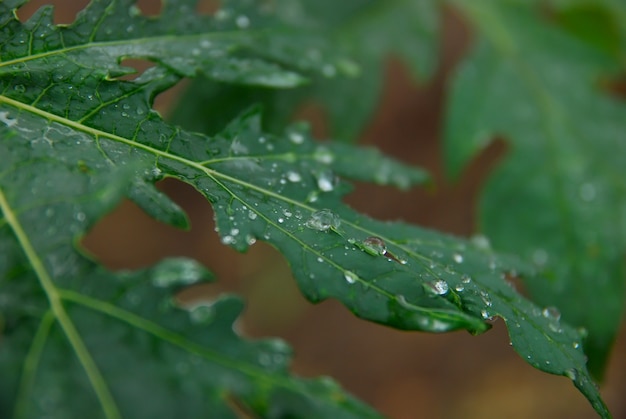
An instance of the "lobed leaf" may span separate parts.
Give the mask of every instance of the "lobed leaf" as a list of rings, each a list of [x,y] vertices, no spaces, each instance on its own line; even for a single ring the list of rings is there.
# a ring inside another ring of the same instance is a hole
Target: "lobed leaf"
[[[282,21],[308,30],[312,38],[320,39],[320,45],[326,43],[350,56],[359,65],[350,78],[340,77],[339,67],[332,65],[323,66],[320,73],[312,78],[312,85],[288,91],[275,91],[250,87],[235,86],[200,79],[194,82],[183,98],[174,116],[175,121],[186,127],[212,134],[220,130],[231,119],[238,115],[240,109],[254,102],[262,103],[266,109],[265,127],[275,132],[291,118],[295,109],[305,101],[312,100],[321,104],[327,112],[332,137],[346,141],[353,141],[371,116],[381,93],[385,60],[393,55],[399,56],[410,68],[413,75],[421,80],[431,77],[436,67],[439,21],[437,1],[389,0],[359,0],[339,2],[328,0],[320,1],[288,0],[276,2],[275,9]],[[304,50],[309,58],[319,60],[323,55],[317,46]],[[211,105],[207,108],[195,105],[206,102],[209,98],[220,106]]]
[[[102,416],[171,416],[159,401],[186,400],[190,417],[212,409],[229,418],[240,412],[271,417],[367,417],[377,415],[327,382],[299,380],[287,375],[287,351],[282,344],[242,341],[231,328],[242,304],[228,296],[190,312],[197,325],[167,304],[173,287],[189,284],[208,276],[195,263],[186,260],[168,261],[143,273],[111,274],[86,259],[73,243],[124,196],[131,196],[158,219],[184,227],[185,215],[150,185],[162,177],[174,177],[192,185],[213,204],[222,242],[242,252],[261,239],[278,248],[285,255],[303,292],[313,303],[331,297],[340,300],[359,317],[402,329],[440,332],[461,329],[480,334],[489,328],[488,320],[499,316],[506,321],[514,348],[534,367],[571,378],[601,414],[609,415],[587,372],[578,332],[560,321],[551,310],[542,310],[518,295],[505,279],[507,271],[530,277],[533,273],[514,259],[494,254],[482,239],[474,243],[400,223],[379,222],[360,215],[341,203],[341,196],[350,188],[336,173],[403,187],[425,179],[423,171],[406,167],[367,149],[316,143],[301,126],[291,126],[281,136],[262,132],[259,114],[252,109],[213,137],[190,133],[164,122],[151,108],[151,99],[180,78],[181,73],[166,61],[132,81],[116,80],[63,52],[64,46],[48,57],[18,44],[0,78],[0,210],[0,311],[4,317],[0,361],[7,372],[0,377],[0,408],[29,416],[45,414],[91,416],[97,403]],[[6,17],[4,9],[2,40],[33,32],[16,20]],[[362,158],[365,167],[382,167],[382,174],[352,167],[354,162],[344,156],[353,153]],[[155,405],[137,405],[135,397],[145,390]],[[81,18],[86,19],[103,3],[96,0]],[[118,62],[126,52],[113,49],[111,61]],[[111,2],[113,10],[125,10],[126,3]],[[137,381],[126,373],[131,365],[137,372]],[[54,38],[60,29],[49,28]]]
[[[585,344],[592,371],[600,377],[623,315],[626,286],[626,267],[624,260],[626,229],[623,216],[626,205],[626,191],[624,187],[626,107],[622,101],[609,96],[598,88],[603,78],[612,75],[618,68],[612,57],[540,21],[525,7],[510,7],[489,3],[479,11],[467,7],[469,16],[474,19],[485,35],[459,71],[452,90],[447,125],[447,156],[449,167],[456,172],[475,153],[488,144],[495,135],[501,135],[511,142],[511,153],[488,182],[481,204],[481,224],[484,231],[502,249],[522,255],[532,262],[543,274],[525,279],[533,299],[542,305],[558,307],[567,322],[590,331]]]

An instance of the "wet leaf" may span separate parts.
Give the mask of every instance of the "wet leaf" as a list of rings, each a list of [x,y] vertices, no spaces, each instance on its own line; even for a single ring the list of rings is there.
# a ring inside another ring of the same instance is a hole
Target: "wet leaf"
[[[323,106],[329,121],[330,131],[335,139],[351,142],[355,140],[372,115],[380,97],[386,60],[391,57],[399,57],[407,64],[416,79],[425,80],[432,76],[437,64],[437,49],[439,25],[438,5],[436,1],[390,0],[358,0],[338,2],[333,0],[281,0],[276,2],[275,9],[282,21],[308,30],[312,36],[320,39],[319,45],[325,44],[341,50],[359,66],[326,65],[321,67],[321,72],[311,76],[312,82],[309,86],[282,92],[243,86],[235,86],[204,80],[195,81],[185,94],[173,118],[184,127],[212,134],[222,129],[227,122],[238,114],[240,109],[254,102],[263,104],[267,111],[264,123],[267,129],[275,132],[293,116],[294,111],[303,103],[311,100]],[[323,56],[319,46],[310,46],[304,50],[311,60],[319,60]],[[351,77],[340,77],[342,68],[350,73]],[[206,107],[196,104],[215,103]]]
[[[509,272],[531,277],[532,271],[512,258],[496,255],[484,241],[470,242],[405,224],[375,221],[357,213],[340,202],[349,185],[339,175],[405,187],[426,179],[423,171],[405,166],[368,149],[315,142],[301,125],[290,126],[280,136],[263,132],[257,109],[250,109],[213,137],[191,133],[163,121],[151,108],[153,98],[184,75],[201,71],[215,78],[214,63],[188,57],[185,44],[166,50],[167,59],[147,47],[157,66],[131,82],[110,77],[129,50],[100,45],[90,37],[108,26],[88,25],[95,32],[77,33],[98,16],[105,3],[96,1],[72,26],[53,27],[39,14],[22,26],[8,8],[17,3],[0,3],[3,24],[0,109],[0,309],[3,317],[0,353],[0,410],[30,416],[172,417],[171,409],[188,409],[190,417],[216,412],[218,416],[309,417],[374,417],[378,415],[327,380],[300,380],[287,374],[288,348],[275,341],[247,342],[232,330],[242,304],[228,295],[194,308],[187,314],[173,308],[169,299],[174,289],[208,278],[209,274],[194,262],[182,259],[168,260],[146,271],[112,274],[86,258],[74,244],[91,226],[125,196],[134,197],[153,216],[181,227],[186,224],[182,210],[149,188],[160,177],[173,177],[194,186],[213,206],[222,242],[242,252],[261,239],[283,252],[303,293],[311,302],[337,298],[359,317],[401,329],[440,332],[462,329],[478,334],[487,330],[495,317],[505,318],[514,348],[534,367],[571,378],[601,414],[607,412],[587,372],[578,332],[560,321],[555,311],[536,307],[518,294],[505,279]],[[274,63],[286,42],[279,31],[274,44],[271,30],[263,31],[257,53],[266,59],[258,70],[285,74]],[[108,25],[126,24],[127,3],[112,2],[108,9],[115,18]],[[256,83],[258,79],[236,67],[231,81]],[[367,167],[383,167],[384,175],[353,168],[352,153]],[[42,27],[46,46],[36,49],[32,31]],[[247,13],[248,23],[234,32],[246,31],[256,21]],[[153,36],[138,23],[140,39]],[[180,32],[194,27],[193,21],[184,20]],[[160,19],[144,25],[158,32]],[[65,30],[74,45],[60,43]],[[176,64],[179,55],[189,64]]]
[[[601,375],[624,310],[626,231],[623,214],[626,209],[626,192],[624,188],[626,145],[626,107],[623,101],[602,91],[601,83],[620,69],[613,56],[540,20],[525,7],[502,6],[490,2],[491,6],[482,8],[467,7],[467,12],[483,33],[483,38],[460,69],[453,87],[447,124],[447,157],[450,168],[456,173],[470,157],[485,146],[498,134],[511,143],[510,152],[488,183],[482,199],[480,220],[483,230],[498,247],[525,256],[543,274],[525,279],[532,296],[539,304],[558,307],[567,322],[590,332],[584,346],[590,358],[590,367],[597,376]]]

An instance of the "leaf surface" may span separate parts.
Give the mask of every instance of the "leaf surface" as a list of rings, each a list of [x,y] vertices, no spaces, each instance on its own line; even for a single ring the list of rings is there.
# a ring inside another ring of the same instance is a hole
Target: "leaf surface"
[[[624,187],[626,144],[626,107],[623,102],[602,92],[598,85],[618,69],[612,57],[542,22],[524,7],[514,7],[485,3],[491,6],[466,8],[469,15],[484,32],[484,37],[461,68],[453,85],[447,123],[447,160],[452,171],[457,172],[470,157],[488,144],[495,135],[503,135],[511,144],[511,151],[489,181],[480,205],[481,227],[499,248],[522,255],[533,262],[542,274],[525,279],[533,298],[540,304],[558,307],[567,322],[590,331],[585,344],[593,372],[600,376],[623,313],[626,271],[624,262],[626,229],[623,215],[626,210],[626,191]]]
[[[388,57],[397,56],[407,64],[416,78],[422,80],[429,78],[436,68],[439,24],[437,1],[387,0],[361,0],[338,2],[330,0],[316,1],[282,0],[276,3],[275,10],[283,22],[308,30],[311,37],[320,39],[319,45],[327,44],[351,57],[357,65],[351,78],[340,77],[340,67],[335,65],[323,65],[320,72],[313,76],[311,85],[288,91],[279,91],[232,85],[204,80],[195,81],[188,90],[174,115],[174,119],[183,126],[208,133],[216,133],[245,106],[252,102],[262,103],[266,109],[265,127],[272,131],[285,124],[301,104],[311,100],[323,106],[329,121],[330,131],[334,138],[350,142],[354,141],[373,113],[380,97],[385,67]],[[310,60],[318,60],[323,56],[319,47],[310,47],[304,51]],[[208,110],[195,104],[211,101],[220,105],[209,105]]]
[[[74,245],[85,231],[124,196],[130,196],[157,218],[184,227],[184,213],[151,185],[160,178],[174,177],[192,185],[213,204],[222,242],[242,252],[259,240],[267,241],[284,254],[304,295],[313,302],[335,297],[362,318],[402,329],[441,332],[462,329],[481,334],[496,316],[506,320],[513,346],[531,365],[551,373],[569,376],[600,412],[609,415],[587,373],[578,332],[521,297],[503,277],[506,272],[531,275],[517,260],[495,254],[483,240],[475,243],[401,223],[380,222],[362,216],[341,203],[341,196],[351,188],[336,174],[403,187],[425,180],[425,172],[405,166],[370,150],[314,142],[301,126],[291,126],[281,135],[264,134],[257,111],[250,110],[213,137],[187,132],[163,121],[151,108],[152,98],[179,80],[181,73],[169,63],[161,64],[132,81],[116,80],[61,51],[44,56],[18,43],[6,70],[0,71],[0,156],[0,236],[1,262],[0,312],[4,316],[0,360],[7,373],[0,380],[2,409],[30,416],[52,413],[60,417],[98,413],[106,417],[141,416],[153,407],[137,403],[134,395],[146,388],[155,402],[154,417],[171,417],[163,404],[179,396],[188,401],[191,417],[213,409],[229,418],[243,412],[270,417],[368,417],[377,415],[327,381],[302,381],[286,374],[287,351],[282,344],[243,341],[231,329],[242,305],[228,296],[191,311],[192,322],[168,305],[171,288],[195,282],[207,276],[195,263],[184,260],[167,261],[148,271],[112,275],[86,259]],[[4,15],[4,36],[13,40],[32,31]],[[131,366],[139,371],[136,383],[126,373]],[[361,159],[364,168],[353,168],[352,153]],[[28,71],[12,69],[19,60]]]

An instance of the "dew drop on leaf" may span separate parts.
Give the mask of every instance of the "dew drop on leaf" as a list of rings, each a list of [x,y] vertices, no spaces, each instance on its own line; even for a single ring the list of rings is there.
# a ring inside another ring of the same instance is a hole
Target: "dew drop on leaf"
[[[459,253],[455,253],[453,256],[453,260],[457,263],[462,263],[464,259],[463,256]]]
[[[373,255],[385,255],[387,248],[384,240],[376,236],[372,236],[365,239],[362,243],[365,251]]]
[[[344,277],[346,281],[350,284],[354,284],[356,281],[360,279],[354,272],[348,270],[344,272]]]
[[[201,323],[205,324],[209,322],[213,319],[214,315],[214,311],[212,305],[208,304],[200,304],[190,309],[190,316],[191,320],[195,323]]]
[[[573,381],[576,381],[577,377],[577,372],[574,368],[570,368],[565,371],[565,375]]]
[[[488,238],[486,236],[482,235],[474,235],[471,239],[472,244],[477,248],[483,250],[490,250],[491,248],[490,242]]]
[[[543,249],[540,248],[535,250],[532,255],[532,259],[535,265],[540,266],[538,267],[544,266],[547,262],[549,257],[547,251]]]
[[[229,244],[233,244],[237,241],[236,240],[233,236],[229,235],[225,235],[227,236],[222,237],[221,241],[222,243],[227,245]]]
[[[322,73],[325,77],[330,78],[334,77],[336,74],[337,72],[336,67],[330,64],[327,64],[322,67]]]
[[[236,25],[241,29],[243,29],[249,27],[250,23],[250,19],[246,16],[245,15],[241,15],[236,18]]]
[[[594,200],[596,195],[596,189],[593,183],[587,182],[586,182],[581,185],[579,189],[579,193],[581,200],[585,202],[589,202]]]
[[[542,311],[542,315],[546,318],[553,320],[558,321],[560,320],[561,314],[559,310],[556,307],[551,306],[544,308]]]
[[[310,218],[306,221],[305,226],[311,229],[322,231],[327,231],[332,228],[332,229],[336,229],[340,226],[341,222],[340,217],[335,214],[330,210],[326,209],[322,209],[313,213]]]
[[[430,282],[426,282],[424,285],[425,289],[429,292],[436,295],[444,295],[449,291],[449,287],[446,281],[442,279],[438,279]]]
[[[325,164],[329,164],[333,162],[334,158],[334,154],[327,148],[323,146],[319,146],[314,153],[314,159],[319,162]]]
[[[292,182],[300,182],[302,179],[301,175],[298,172],[294,171],[288,171],[287,174],[287,179]]]
[[[323,171],[316,173],[317,184],[319,189],[324,192],[329,192],[333,190],[337,181],[336,177],[332,171],[328,170],[323,170]]]
[[[297,144],[302,144],[304,141],[304,136],[300,133],[296,132],[293,132],[289,133],[289,138],[292,143]]]

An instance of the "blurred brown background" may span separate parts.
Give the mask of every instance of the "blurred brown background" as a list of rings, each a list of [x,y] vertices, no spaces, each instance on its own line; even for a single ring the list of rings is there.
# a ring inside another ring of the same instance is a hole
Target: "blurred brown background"
[[[498,320],[490,332],[477,337],[461,332],[439,335],[396,331],[356,319],[338,303],[329,300],[314,307],[301,297],[284,259],[272,248],[262,243],[255,244],[246,255],[241,255],[222,245],[214,231],[213,216],[210,205],[190,187],[178,182],[166,181],[159,186],[188,212],[193,227],[189,232],[179,231],[152,220],[131,203],[126,202],[98,224],[83,243],[102,263],[113,269],[137,268],[149,265],[167,256],[182,255],[196,258],[217,274],[218,283],[185,291],[181,298],[187,300],[224,291],[236,291],[249,302],[244,317],[244,330],[250,337],[279,336],[287,340],[295,350],[293,370],[303,376],[330,375],[351,392],[392,418],[595,418],[595,413],[567,378],[546,375],[528,365],[510,348],[504,323]],[[417,189],[407,193],[369,185],[359,185],[347,201],[356,209],[380,219],[399,219],[466,237],[473,233],[477,193],[490,170],[507,151],[503,143],[496,144],[476,159],[457,182],[444,177],[441,161],[441,139],[446,84],[455,65],[465,52],[471,36],[460,17],[446,10],[441,69],[428,85],[416,86],[400,63],[392,60],[388,63],[386,87],[377,111],[363,132],[362,143],[374,144],[390,155],[427,169],[436,177],[435,191]],[[602,393],[615,418],[626,418],[626,328],[623,328],[613,352]],[[55,16],[57,23],[70,23],[86,1],[59,2]],[[323,115],[314,105],[301,110],[299,115],[312,120],[318,137],[325,137]],[[173,104],[174,91],[158,97],[157,108],[165,114]],[[157,13],[159,1],[139,1],[140,8],[150,14]],[[26,18],[45,1],[35,1],[20,10],[20,18]],[[215,2],[207,1],[200,6],[205,11],[214,10]]]

